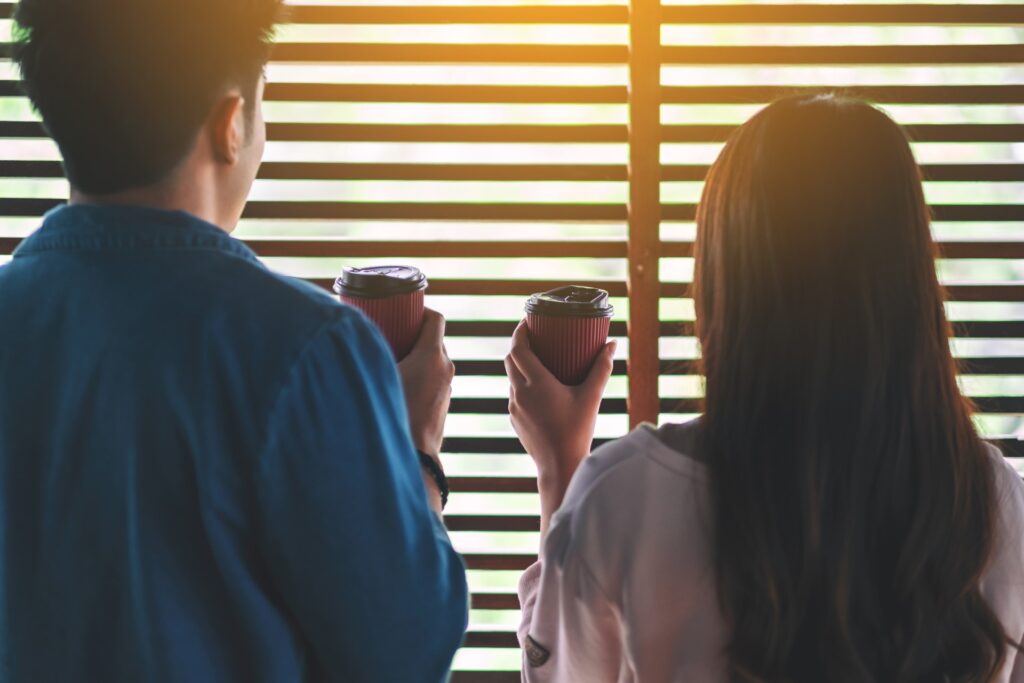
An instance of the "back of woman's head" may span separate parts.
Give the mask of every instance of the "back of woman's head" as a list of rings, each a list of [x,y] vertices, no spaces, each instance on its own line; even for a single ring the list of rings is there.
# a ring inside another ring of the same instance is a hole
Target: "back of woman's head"
[[[985,447],[973,427],[970,404],[959,392],[920,174],[903,131],[881,111],[860,102],[819,96],[787,98],[766,108],[735,133],[710,172],[698,216],[694,294],[707,383],[702,438],[711,473],[719,598],[733,632],[728,655],[732,680],[776,682],[978,682],[989,681],[1005,656],[1006,635],[980,593],[979,583],[994,545],[994,497]]]

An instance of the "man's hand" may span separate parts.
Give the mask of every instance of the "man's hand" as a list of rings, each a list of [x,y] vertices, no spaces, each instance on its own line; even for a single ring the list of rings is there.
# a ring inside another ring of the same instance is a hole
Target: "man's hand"
[[[403,385],[413,441],[417,449],[433,457],[439,457],[451,396],[451,387],[455,372],[454,365],[448,357],[444,344],[445,320],[441,314],[429,309],[425,313],[423,326],[417,344],[406,358],[398,364]]]

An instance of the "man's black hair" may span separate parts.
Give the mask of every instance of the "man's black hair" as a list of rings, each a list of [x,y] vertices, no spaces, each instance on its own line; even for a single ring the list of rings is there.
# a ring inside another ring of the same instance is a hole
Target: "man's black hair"
[[[152,185],[166,178],[189,152],[204,122],[228,87],[240,87],[251,106],[269,52],[275,26],[282,16],[282,0],[20,0],[14,16],[16,23],[13,57],[22,72],[23,87],[61,151],[69,182],[81,192],[102,195]]]

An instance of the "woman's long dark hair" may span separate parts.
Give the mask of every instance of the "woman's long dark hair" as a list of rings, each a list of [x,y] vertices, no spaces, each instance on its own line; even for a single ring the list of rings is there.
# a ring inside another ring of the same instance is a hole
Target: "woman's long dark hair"
[[[982,683],[992,679],[1006,657],[1007,637],[978,585],[993,551],[996,514],[991,465],[972,421],[972,406],[958,388],[929,218],[919,170],[905,134],[887,115],[865,103],[828,96],[783,99],[760,112],[734,134],[710,172],[699,212],[694,293],[706,384],[706,404],[700,435],[711,473],[718,592],[732,635],[727,651],[731,681],[781,683]]]

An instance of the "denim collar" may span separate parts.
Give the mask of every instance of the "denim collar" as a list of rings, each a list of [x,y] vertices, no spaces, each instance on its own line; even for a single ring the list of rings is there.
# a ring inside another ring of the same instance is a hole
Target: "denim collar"
[[[15,258],[48,251],[99,251],[145,249],[206,249],[227,252],[244,259],[258,263],[257,257],[251,249],[219,228],[188,213],[133,206],[87,205],[65,205],[46,213],[41,228],[24,240],[14,253]]]

